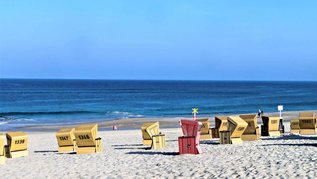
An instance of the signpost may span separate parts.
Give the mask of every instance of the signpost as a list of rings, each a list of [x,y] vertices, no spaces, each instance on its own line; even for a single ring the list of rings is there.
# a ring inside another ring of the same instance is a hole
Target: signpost
[[[194,120],[196,120],[196,114],[198,114],[198,108],[192,108],[192,112]]]
[[[283,109],[283,105],[278,105],[278,110],[280,114],[280,132],[283,133],[284,133],[283,117],[282,114]]]

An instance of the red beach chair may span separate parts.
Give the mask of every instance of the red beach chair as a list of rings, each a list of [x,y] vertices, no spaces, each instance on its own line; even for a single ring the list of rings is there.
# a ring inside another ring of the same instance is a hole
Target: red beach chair
[[[179,149],[179,154],[198,154],[202,153],[201,149],[199,145],[200,137],[200,129],[202,125],[201,122],[190,120],[182,119],[180,122],[184,136],[179,137],[178,139]]]

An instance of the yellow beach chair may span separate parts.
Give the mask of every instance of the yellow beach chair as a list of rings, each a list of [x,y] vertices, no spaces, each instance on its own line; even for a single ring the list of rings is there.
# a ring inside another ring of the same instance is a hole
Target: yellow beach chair
[[[98,137],[98,124],[82,124],[75,128],[75,129],[74,133],[77,146],[76,153],[79,154],[95,153],[103,151],[102,150],[102,144],[101,139],[102,138]]]
[[[56,137],[58,142],[58,152],[71,152],[76,150],[76,145],[75,136],[74,134],[75,128],[62,128],[56,133]]]
[[[230,138],[231,144],[242,144],[243,142],[241,138],[242,135],[246,129],[248,125],[248,123],[243,120],[243,119],[238,116],[229,116],[228,119],[228,129],[230,132]]]
[[[200,140],[205,140],[212,139],[212,131],[210,127],[210,122],[209,118],[206,118],[202,119],[198,119],[196,120],[202,123],[202,126],[200,130]]]
[[[5,164],[5,158],[6,160],[5,155],[5,138],[6,138],[4,134],[0,134],[0,165]]]
[[[14,158],[28,156],[28,152],[27,148],[28,142],[28,136],[26,133],[22,132],[9,132],[6,134],[7,140],[7,144],[5,151],[6,149],[6,157],[10,158]]]
[[[303,112],[299,113],[299,123],[300,129],[299,133],[302,135],[315,135],[316,133],[317,124],[316,119],[315,113],[311,112]]]
[[[141,128],[143,140],[143,144],[148,146],[150,145],[152,149],[157,149],[164,148],[166,145],[166,141],[165,134],[161,134],[159,130],[159,122],[148,122],[143,124]]]
[[[250,114],[252,115],[240,115],[240,119],[241,117],[246,123],[247,121],[248,125],[244,132],[242,136],[241,135],[242,140],[247,141],[258,140],[260,136],[260,130],[257,124],[257,118],[255,114],[254,115]]]
[[[222,131],[228,131],[228,122],[227,118],[229,117],[225,116],[216,116],[215,119],[215,130],[214,128],[215,132],[214,130],[215,136],[215,138],[219,138],[219,133]]]
[[[280,117],[272,117],[262,116],[263,125],[261,125],[261,135],[264,136],[279,136],[281,135],[279,127],[280,119]]]
[[[297,134],[299,134],[300,128],[299,123],[299,119],[292,119],[290,123],[290,133]]]

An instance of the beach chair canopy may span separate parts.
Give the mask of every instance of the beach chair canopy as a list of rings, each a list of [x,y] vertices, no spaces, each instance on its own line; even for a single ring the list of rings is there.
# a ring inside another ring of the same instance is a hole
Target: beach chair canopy
[[[10,151],[20,151],[27,150],[28,138],[27,134],[23,132],[8,132],[6,135],[7,139],[7,143]]]
[[[74,134],[75,128],[63,128],[59,130],[56,134],[57,139],[59,147],[60,146],[70,146],[74,145],[75,136]]]
[[[316,120],[315,113],[313,112],[300,112],[299,115],[299,124],[301,129],[315,129],[317,127],[316,124]]]
[[[151,140],[153,135],[158,135],[160,133],[159,128],[159,122],[146,122],[145,124],[144,122],[141,128],[142,132],[142,136],[144,140]]]
[[[279,125],[280,117],[272,117],[262,116],[262,119],[264,126],[268,126],[269,131],[279,131]]]
[[[231,136],[231,138],[240,138],[247,127],[248,125],[248,123],[243,120],[243,119],[238,116],[229,116],[228,119],[228,124],[229,122],[228,128],[230,132]]]
[[[190,120],[186,119],[182,119],[181,121],[180,119],[181,128],[182,126],[183,135],[186,136],[196,136],[198,135],[200,131],[200,127],[202,126],[202,123],[198,121]]]
[[[228,116],[216,116],[215,119],[215,128],[219,130],[217,131],[227,131],[228,129],[228,119],[227,121]]]
[[[209,118],[201,118],[203,119],[198,119],[196,120],[202,123],[202,125],[200,131],[201,134],[208,134],[210,129],[210,122]]]
[[[245,134],[252,134],[256,133],[257,123],[257,118],[255,114],[254,115],[252,114],[248,115],[240,115],[239,117],[243,119],[244,121],[248,123],[248,125],[245,130],[244,133]]]
[[[96,141],[98,134],[98,124],[82,124],[75,128],[75,134],[76,142],[79,147],[82,146],[94,146],[96,145]]]

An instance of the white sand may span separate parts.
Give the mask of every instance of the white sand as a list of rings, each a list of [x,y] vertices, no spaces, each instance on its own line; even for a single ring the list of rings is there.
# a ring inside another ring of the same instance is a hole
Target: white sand
[[[167,136],[167,148],[163,150],[147,150],[142,145],[142,139],[140,130],[110,131],[100,132],[99,135],[103,139],[103,153],[78,155],[74,154],[60,154],[56,152],[57,148],[57,143],[54,132],[29,133],[29,148],[30,156],[22,158],[7,159],[6,164],[0,167],[0,178],[92,178],[173,178],[177,177],[192,178],[208,178],[212,177],[229,178],[270,178],[274,177],[291,178],[317,178],[317,136],[308,136],[288,135],[278,138],[262,138],[262,140],[250,142],[246,142],[242,145],[218,145],[218,140],[206,141],[200,143],[204,154],[196,155],[177,155],[178,149],[177,137],[181,135],[181,128],[175,128],[171,129],[161,129]],[[289,129],[289,124],[285,124],[287,132]]]

